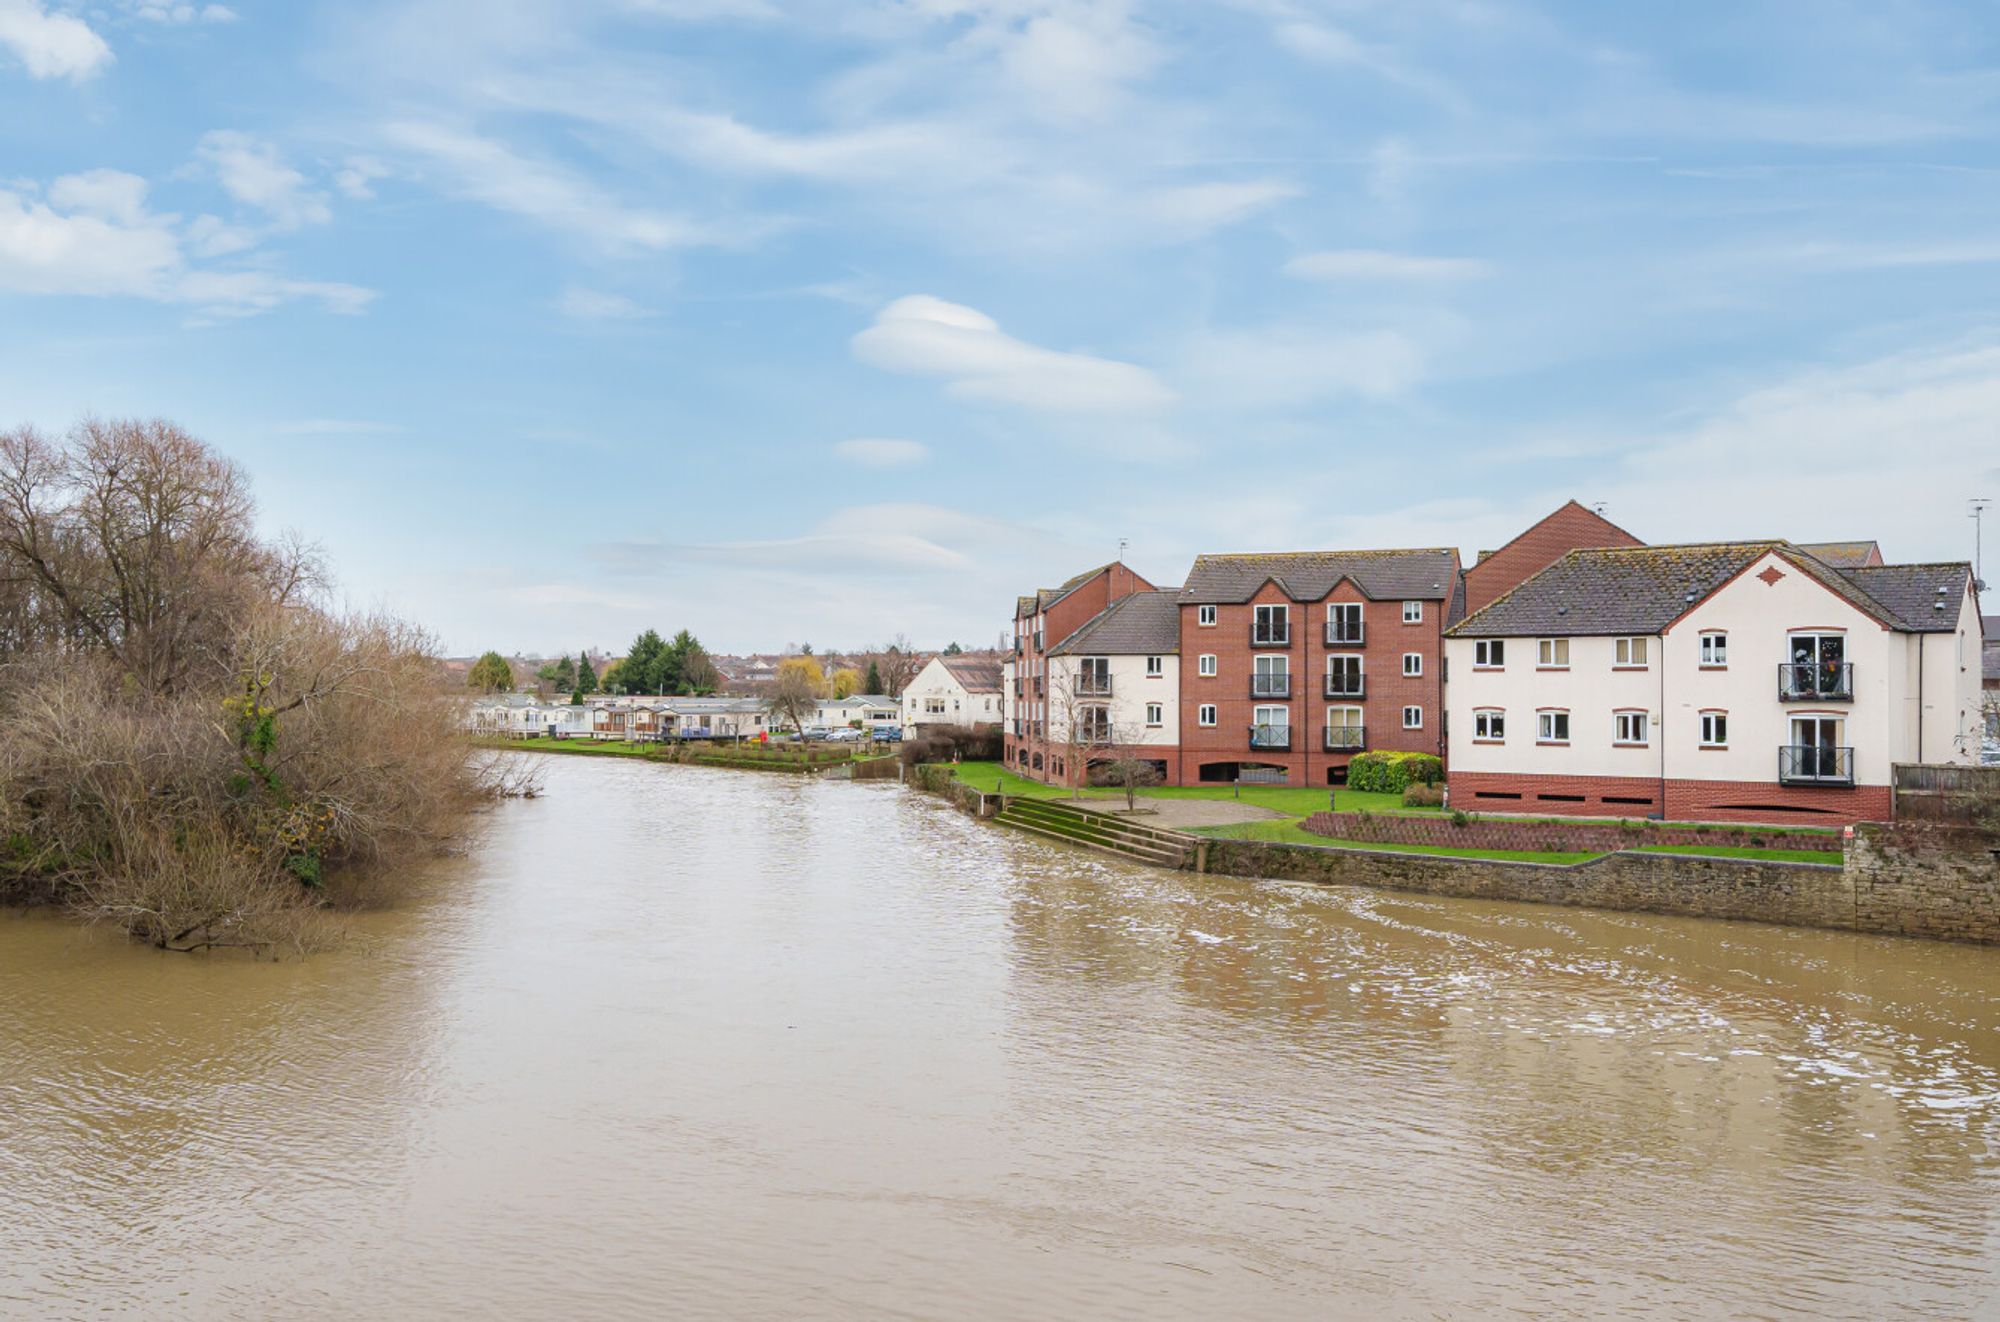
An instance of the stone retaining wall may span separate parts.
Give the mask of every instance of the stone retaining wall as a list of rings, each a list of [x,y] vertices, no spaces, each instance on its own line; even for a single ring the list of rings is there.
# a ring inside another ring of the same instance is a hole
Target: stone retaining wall
[[[1301,823],[1305,831],[1339,840],[1553,853],[1611,852],[1639,845],[1765,847],[1827,852],[1830,863],[1839,861],[1841,837],[1828,833],[1787,833],[1728,827],[1656,826],[1639,822],[1631,824],[1525,820],[1469,816],[1459,825],[1448,815],[1399,815],[1320,811]]]
[[[1910,821],[1886,826],[1859,826],[1847,857],[1847,872],[1855,887],[1858,927],[1862,930],[1962,941],[2000,944],[2000,830],[1956,827]]]

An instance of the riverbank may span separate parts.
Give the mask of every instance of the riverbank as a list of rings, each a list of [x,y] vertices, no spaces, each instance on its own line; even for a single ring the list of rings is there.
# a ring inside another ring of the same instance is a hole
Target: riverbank
[[[712,742],[650,743],[581,739],[556,739],[540,736],[523,739],[481,739],[478,746],[501,750],[634,759],[655,762],[801,774],[892,760],[894,753],[869,752],[866,747],[774,744]]]

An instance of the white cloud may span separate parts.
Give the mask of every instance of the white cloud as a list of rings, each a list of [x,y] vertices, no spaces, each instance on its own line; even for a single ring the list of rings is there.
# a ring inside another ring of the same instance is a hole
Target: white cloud
[[[214,173],[226,192],[237,201],[262,211],[280,228],[294,229],[306,224],[324,223],[332,217],[324,194],[310,190],[304,175],[284,162],[276,147],[249,134],[230,130],[215,130],[204,135],[197,148],[196,157]]]
[[[679,216],[621,205],[598,188],[562,167],[525,157],[496,141],[438,123],[407,121],[387,125],[384,133],[391,143],[426,158],[458,193],[490,206],[582,238],[612,251],[653,250],[721,243],[729,236]]]
[[[1099,116],[1117,101],[1128,85],[1149,75],[1165,58],[1160,48],[1129,16],[1129,4],[1055,5],[1016,27],[1007,23],[997,37],[999,66],[1024,99],[1021,105],[1036,116],[1072,119]]]
[[[557,309],[562,315],[579,320],[591,321],[643,319],[653,314],[627,297],[570,285],[556,302]]]
[[[1454,281],[1486,275],[1489,269],[1485,262],[1475,259],[1418,256],[1377,250],[1352,249],[1324,251],[1299,255],[1285,264],[1285,273],[1296,278],[1323,281],[1400,281],[1433,282]]]
[[[887,371],[948,378],[950,392],[963,397],[1055,412],[1142,412],[1160,409],[1174,400],[1173,392],[1152,373],[1136,365],[1088,355],[1046,349],[1008,336],[992,319],[975,310],[924,294],[899,298],[878,313],[875,323],[852,338],[856,358]]]
[[[221,4],[164,3],[157,0],[139,0],[133,4],[128,2],[128,7],[137,18],[165,25],[184,25],[196,23],[220,24],[234,22],[238,17],[235,11]]]
[[[193,305],[210,316],[251,314],[297,299],[315,300],[333,312],[358,313],[374,296],[373,291],[345,283],[293,279],[261,269],[223,271],[189,265],[188,247],[201,256],[213,250],[217,232],[209,216],[183,227],[178,216],[147,209],[147,181],[119,171],[96,170],[54,179],[40,198],[29,188],[0,189],[0,289],[26,294],[137,298]]]
[[[83,21],[69,14],[49,12],[42,0],[0,0],[0,48],[12,53],[34,78],[68,77],[76,81],[90,76],[113,61],[112,51],[102,38]]]
[[[333,176],[334,184],[344,196],[360,200],[374,198],[373,183],[376,179],[388,177],[391,172],[386,165],[373,157],[363,156],[351,156]]]
[[[871,468],[888,468],[908,466],[924,462],[929,456],[928,448],[921,443],[895,439],[859,438],[839,442],[832,448],[837,457],[848,462]]]
[[[1138,195],[1140,208],[1176,236],[1193,238],[1236,223],[1298,194],[1297,188],[1274,180],[1233,183],[1216,182],[1152,189]]]

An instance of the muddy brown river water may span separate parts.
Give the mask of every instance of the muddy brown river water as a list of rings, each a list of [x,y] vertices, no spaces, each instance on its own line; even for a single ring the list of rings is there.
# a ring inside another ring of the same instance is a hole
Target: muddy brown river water
[[[1996,1317],[2000,1305],[2000,951],[1806,931],[1205,878],[1148,870],[980,825],[899,787],[549,757],[546,798],[500,807],[481,846],[339,952],[280,965],[156,954],[45,915],[0,913],[0,1315],[36,1318],[860,1318]]]

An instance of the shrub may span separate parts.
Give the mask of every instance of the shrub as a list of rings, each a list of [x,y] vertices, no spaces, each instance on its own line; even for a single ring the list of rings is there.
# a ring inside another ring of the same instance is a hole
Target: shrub
[[[911,766],[938,762],[999,760],[1003,755],[999,730],[961,726],[931,726],[902,743],[900,755],[905,764]]]
[[[1464,810],[1453,810],[1450,816],[1451,824],[1455,827],[1465,827],[1471,819]]]
[[[1420,807],[1435,807],[1442,806],[1444,799],[1443,787],[1435,784],[1412,783],[1404,790],[1402,800],[1405,806]]]
[[[1436,785],[1444,779],[1442,761],[1436,755],[1406,752],[1378,752],[1360,753],[1350,761],[1348,769],[1348,788],[1358,791],[1402,794],[1411,784]]]

